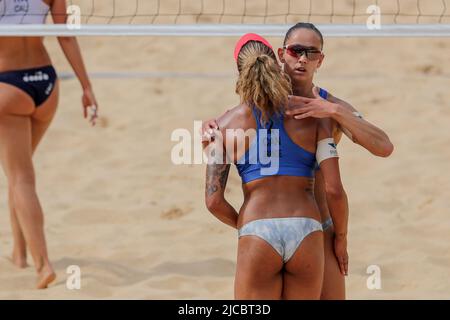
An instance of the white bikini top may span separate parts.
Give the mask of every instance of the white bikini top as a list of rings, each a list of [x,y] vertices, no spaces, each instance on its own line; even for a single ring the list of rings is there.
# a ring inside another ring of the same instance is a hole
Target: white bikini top
[[[43,0],[0,0],[0,24],[44,24],[45,20],[50,8]]]

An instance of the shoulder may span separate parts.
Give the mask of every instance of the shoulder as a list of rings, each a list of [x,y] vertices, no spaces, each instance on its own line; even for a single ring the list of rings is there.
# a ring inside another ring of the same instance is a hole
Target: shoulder
[[[252,113],[251,109],[247,105],[241,104],[230,109],[216,120],[221,130],[224,129],[240,128],[245,127],[245,123],[246,121]]]
[[[350,103],[346,101],[335,96],[328,92],[328,95],[327,100],[333,103],[337,103],[346,108],[352,112],[358,111],[350,104]]]

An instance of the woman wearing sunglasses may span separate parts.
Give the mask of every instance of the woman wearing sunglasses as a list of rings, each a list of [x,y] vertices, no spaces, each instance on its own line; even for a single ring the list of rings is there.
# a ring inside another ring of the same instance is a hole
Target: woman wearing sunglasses
[[[2,166],[8,180],[10,213],[13,237],[13,245],[12,262],[21,269],[27,267],[27,247],[31,253],[38,276],[36,285],[38,289],[46,288],[56,277],[48,256],[44,230],[44,215],[36,191],[34,171],[32,157],[38,145],[48,128],[56,112],[58,101],[59,86],[56,73],[41,37],[1,37],[0,42],[0,157]],[[0,24],[44,24],[49,11],[51,11],[54,23],[66,23],[66,0],[2,0],[0,11]],[[82,102],[85,118],[88,107],[97,105],[76,39],[72,37],[60,37],[58,39],[63,50],[78,77],[83,88]],[[96,110],[90,120],[95,124]]]
[[[308,118],[329,118],[333,120],[332,130],[334,139],[338,144],[343,132],[354,142],[359,144],[375,155],[385,157],[390,155],[393,150],[393,146],[388,137],[383,131],[362,118],[355,108],[348,103],[333,96],[324,90],[314,86],[313,81],[315,72],[321,65],[324,59],[323,48],[323,38],[321,32],[311,23],[298,23],[288,30],[283,44],[283,48],[278,50],[278,56],[284,71],[291,79],[293,94],[289,99],[289,105],[286,114],[300,120]],[[336,255],[336,239],[340,237],[346,242],[346,235],[336,233],[335,221],[330,218],[329,204],[326,197],[326,187],[321,170],[316,170],[315,175],[314,193],[320,212],[324,230],[325,260],[325,270],[321,299],[345,299],[345,283],[344,276],[347,272],[345,267],[348,263],[348,259]],[[213,139],[213,130],[219,128],[217,121],[212,120],[204,122],[202,129],[204,139]]]
[[[235,285],[235,299],[320,299],[324,269],[324,244],[320,214],[313,193],[313,182],[316,160],[321,169],[326,186],[325,193],[336,230],[335,253],[343,261],[347,259],[345,236],[347,232],[347,198],[340,179],[337,153],[333,139],[329,120],[310,118],[297,120],[284,114],[292,88],[289,78],[281,71],[272,48],[266,40],[254,34],[248,34],[241,38],[236,47],[235,56],[239,72],[236,90],[242,103],[217,120],[220,129],[215,135],[215,139],[206,146],[207,153],[212,155],[207,166],[205,197],[207,207],[219,220],[237,229],[239,237]],[[244,201],[239,213],[226,201],[224,194],[231,162],[235,164],[242,180]],[[348,266],[343,262],[342,267],[345,273]]]

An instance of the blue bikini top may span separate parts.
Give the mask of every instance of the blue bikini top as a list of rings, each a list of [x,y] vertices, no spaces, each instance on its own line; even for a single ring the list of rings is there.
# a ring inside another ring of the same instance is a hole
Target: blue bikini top
[[[321,97],[326,100],[328,97],[328,93],[325,89],[319,88],[319,93],[320,97]]]
[[[313,178],[316,161],[315,154],[304,149],[295,143],[289,136],[284,127],[284,114],[274,115],[264,126],[261,122],[261,112],[253,105],[252,110],[257,125],[256,136],[253,140],[249,148],[241,158],[235,163],[243,184],[269,176],[277,176],[281,175]],[[276,170],[268,170],[271,166],[274,167],[273,161],[269,161],[273,153],[275,158],[278,154],[277,161]],[[327,92],[324,90],[320,89],[320,96],[326,100]]]

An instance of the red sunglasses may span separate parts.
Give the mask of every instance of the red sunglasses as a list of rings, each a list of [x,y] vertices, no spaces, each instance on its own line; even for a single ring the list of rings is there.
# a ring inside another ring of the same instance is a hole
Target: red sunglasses
[[[287,54],[298,59],[302,56],[305,55],[308,60],[314,61],[320,59],[322,55],[322,51],[312,48],[305,47],[301,45],[297,44],[293,44],[291,45],[287,45],[283,46],[283,48],[286,52]]]

